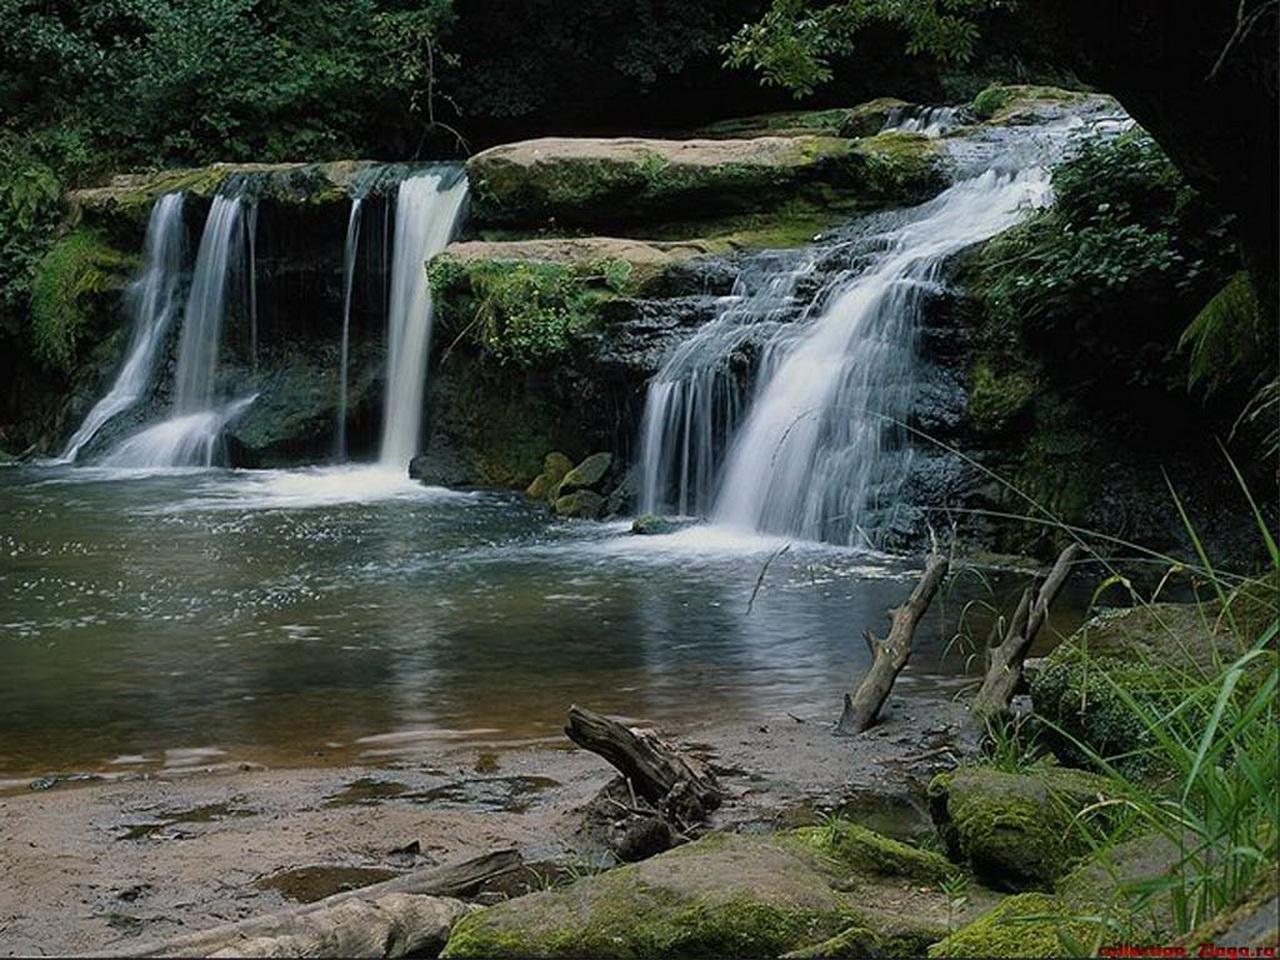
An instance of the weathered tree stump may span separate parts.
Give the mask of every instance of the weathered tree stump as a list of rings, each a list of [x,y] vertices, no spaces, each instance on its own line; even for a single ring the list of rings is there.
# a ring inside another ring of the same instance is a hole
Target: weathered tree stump
[[[989,719],[1008,710],[1013,697],[1021,681],[1027,652],[1046,619],[1049,609],[1068,578],[1071,567],[1081,552],[1081,547],[1073,542],[1062,551],[1032,603],[1032,587],[1024,591],[1002,642],[989,651],[988,667],[982,685],[970,706],[971,718],[982,725]]]
[[[891,627],[888,637],[882,642],[866,630],[864,637],[873,655],[873,662],[854,694],[845,696],[842,715],[834,731],[837,736],[853,736],[864,731],[874,723],[898,675],[909,659],[915,629],[948,571],[949,561],[937,552],[928,557],[924,573],[906,603],[890,611]]]
[[[465,896],[485,882],[520,868],[524,862],[516,850],[502,850],[446,867],[431,867],[274,914],[252,918],[151,943],[133,944],[120,952],[98,953],[100,957],[312,956],[400,957],[442,945],[449,929],[466,905],[444,898]]]
[[[723,794],[713,774],[701,761],[681,753],[653,732],[628,727],[617,721],[573,705],[569,712],[565,733],[573,742],[603,758],[618,770],[640,796],[651,803],[661,813],[672,818],[677,826],[702,819],[722,802]]]

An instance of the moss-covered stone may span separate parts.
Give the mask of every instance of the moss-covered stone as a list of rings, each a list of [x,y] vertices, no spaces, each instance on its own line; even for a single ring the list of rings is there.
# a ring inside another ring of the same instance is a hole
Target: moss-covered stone
[[[639,863],[580,880],[565,888],[533,894],[479,912],[458,924],[446,949],[445,957],[774,957],[810,947],[806,956],[858,956],[862,947],[873,946],[884,956],[920,956],[928,945],[946,935],[952,917],[946,896],[910,878],[855,874],[790,836],[762,837],[715,834]],[[956,922],[964,922],[993,905],[993,896],[975,889],[972,904],[962,908]]]
[[[603,514],[605,507],[605,499],[599,494],[590,490],[579,490],[556,497],[554,501],[553,508],[557,516],[568,519],[599,519]]]
[[[531,500],[546,501],[553,499],[559,489],[562,480],[573,468],[573,462],[561,452],[551,452],[544,458],[542,471],[530,484],[525,493]]]
[[[1026,368],[1001,370],[986,357],[980,357],[974,364],[968,401],[968,413],[971,426],[980,433],[998,433],[1003,431],[1026,410],[1037,389],[1037,380]]]
[[[1222,617],[1216,604],[1156,604],[1101,611],[1051,653],[1030,684],[1035,711],[1050,722],[1046,735],[1057,754],[1074,763],[1089,763],[1091,753],[1115,760],[1120,769],[1135,775],[1151,773],[1154,760],[1142,752],[1154,743],[1139,714],[1144,711],[1157,715],[1182,700],[1184,692],[1197,686],[1243,652],[1227,620]]]
[[[1008,898],[990,911],[929,948],[929,958],[1042,958],[1070,956],[1081,946],[1090,950],[1099,934],[1097,926],[1087,920],[1079,919],[1070,905],[1054,896],[1037,893],[1024,893]]]
[[[632,267],[620,259],[584,262],[459,256],[447,251],[432,260],[428,270],[439,325],[459,338],[469,338],[502,362],[512,362],[526,367],[544,364],[568,352],[575,336],[600,327],[602,304],[629,289]]]
[[[862,103],[848,110],[846,120],[839,130],[840,136],[853,137],[862,137],[873,136],[879,133],[892,116],[909,108],[913,105],[901,99],[890,97],[883,97]]]
[[[1272,864],[1260,872],[1249,891],[1239,902],[1175,941],[1173,945],[1186,948],[1193,956],[1205,945],[1220,944],[1250,949],[1253,956],[1263,956],[1259,948],[1274,950],[1280,946],[1280,867]]]
[[[598,489],[613,463],[613,455],[606,452],[591,454],[563,476],[558,489],[559,495],[566,495],[580,490]]]
[[[673,533],[692,525],[698,521],[686,518],[677,518],[652,515],[645,515],[635,519],[632,524],[631,533],[638,535],[663,535]]]
[[[764,136],[851,136],[843,131],[852,111],[843,107],[820,110],[783,111],[721,120],[699,128],[694,132],[698,137],[716,139],[750,138]]]
[[[810,946],[784,954],[782,960],[860,960],[860,958],[883,956],[880,939],[871,931],[861,926],[852,926],[835,936]]]
[[[920,849],[884,836],[857,824],[839,819],[823,825],[796,829],[790,836],[805,851],[826,858],[846,870],[859,874],[901,876],[927,883],[938,884],[958,874],[957,868],[937,853]]]
[[[975,874],[995,888],[1009,890],[1048,889],[1091,848],[1076,817],[1080,811],[1108,795],[1106,780],[1081,771],[1048,766],[1018,775],[983,767],[968,767],[937,776],[928,787],[932,815],[953,859],[969,861]]]
[[[1052,119],[1090,98],[1090,94],[1053,87],[1029,85],[991,85],[976,96],[971,106],[972,111],[979,119],[994,125],[1024,125]]]
[[[693,220],[770,211],[801,199],[819,205],[857,209],[912,203],[945,180],[946,161],[942,152],[923,138],[854,141],[834,136],[765,137],[732,140],[546,139],[499,146],[476,155],[468,163],[478,220],[485,223],[565,226],[636,221]]]

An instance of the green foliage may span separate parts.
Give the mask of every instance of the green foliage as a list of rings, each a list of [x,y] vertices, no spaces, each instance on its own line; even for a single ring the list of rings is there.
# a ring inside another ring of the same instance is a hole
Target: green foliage
[[[108,246],[98,234],[85,230],[77,230],[59,240],[37,264],[31,286],[31,330],[36,356],[50,368],[68,370],[74,357],[77,342],[92,321],[87,301],[95,295],[117,290],[124,274],[131,264],[131,258]]]
[[[1196,316],[1180,338],[1179,347],[1189,353],[1189,384],[1202,385],[1209,394],[1229,383],[1255,384],[1274,368],[1275,328],[1264,321],[1248,272],[1242,271],[1234,275]]]
[[[13,311],[26,303],[32,271],[52,236],[60,210],[61,183],[53,170],[29,151],[28,145],[9,139],[0,139],[0,312]]]
[[[1231,222],[1208,209],[1150,137],[1138,132],[1107,141],[1088,141],[1076,157],[1058,167],[1053,176],[1056,206],[992,240],[980,256],[973,288],[985,305],[989,328],[984,336],[1014,357],[1025,346],[1054,357],[1055,366],[1085,382],[1103,375],[1112,384],[1180,391],[1185,376],[1175,355],[1177,340],[1193,307],[1227,275],[1235,252],[1228,238]]]
[[[744,25],[723,49],[729,67],[755,69],[764,84],[781,86],[802,97],[832,79],[831,57],[854,52],[857,32],[872,23],[888,24],[905,32],[907,54],[924,54],[946,62],[965,62],[972,56],[979,31],[970,18],[975,13],[994,6],[992,0],[846,0],[831,4],[820,4],[805,0],[774,0],[768,10],[758,21]]]
[[[580,265],[534,261],[482,260],[462,262],[446,256],[433,260],[428,272],[443,327],[459,330],[458,337],[469,334],[499,360],[532,367],[567,352],[575,334],[597,326],[599,304],[628,287],[632,266],[621,260],[603,259]]]

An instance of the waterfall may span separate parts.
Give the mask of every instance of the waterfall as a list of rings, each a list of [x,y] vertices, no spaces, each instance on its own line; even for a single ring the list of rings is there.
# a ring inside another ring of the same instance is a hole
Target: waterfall
[[[243,268],[245,232],[243,221],[244,206],[239,182],[229,182],[212,200],[196,257],[190,290],[185,304],[174,385],[171,417],[128,438],[102,460],[103,465],[125,467],[210,466],[225,426],[253,401],[251,396],[228,403],[218,400],[216,380],[219,346],[233,270]]]
[[[418,451],[431,329],[431,302],[425,263],[449,242],[462,213],[468,184],[456,167],[408,178],[399,185],[396,202],[390,303],[388,311],[388,371],[379,462],[384,467],[402,471]]]
[[[716,470],[728,437],[737,423],[746,398],[735,360],[742,348],[781,321],[793,310],[797,281],[813,272],[814,258],[810,251],[793,258],[773,254],[753,261],[736,277],[732,294],[721,299],[716,317],[679,345],[648,384],[640,441],[639,478],[641,512],[649,514],[675,512],[681,515],[701,515],[709,511],[715,494]]]
[[[335,459],[340,462],[346,459],[347,452],[346,433],[348,410],[348,390],[351,310],[363,199],[358,197],[353,199],[349,216],[344,251],[343,278],[343,322],[340,352],[339,387],[339,400],[335,436]]]
[[[896,131],[918,133],[931,137],[941,136],[961,123],[961,108],[950,106],[924,108],[910,107],[898,107],[890,110],[881,132]]]
[[[220,193],[214,197],[200,243],[185,311],[174,388],[174,410],[178,415],[207,411],[214,406],[219,346],[232,264],[243,255],[240,244],[243,238],[241,223],[244,205],[241,198],[229,193]]]
[[[992,170],[953,186],[883,237],[886,249],[868,268],[851,277],[829,297],[814,319],[797,331],[786,331],[770,345],[749,414],[735,435],[712,516],[717,522],[752,530],[853,544],[866,543],[877,511],[892,507],[906,468],[892,452],[904,453],[900,425],[910,412],[913,396],[917,325],[927,293],[938,289],[940,269],[948,257],[1017,223],[1029,206],[1049,201],[1048,171],[1038,167],[1014,174]]]
[[[256,198],[250,201],[246,218],[246,234],[248,254],[248,295],[249,307],[251,364],[255,375],[258,370],[258,314],[257,289],[256,247],[259,206]]]
[[[132,407],[151,383],[159,351],[175,313],[184,254],[183,229],[183,195],[174,193],[160,197],[151,211],[144,247],[144,264],[140,274],[128,290],[128,310],[132,320],[132,332],[124,363],[109,391],[96,403],[67,444],[61,459],[70,463],[110,420]]]

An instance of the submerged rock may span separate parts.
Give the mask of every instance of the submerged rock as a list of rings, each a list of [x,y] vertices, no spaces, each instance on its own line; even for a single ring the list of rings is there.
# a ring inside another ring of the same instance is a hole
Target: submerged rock
[[[1056,879],[1069,871],[1089,850],[1088,840],[1074,819],[1082,809],[1106,797],[1107,785],[1102,778],[1076,770],[1048,766],[1016,774],[983,767],[964,768],[936,776],[928,788],[933,818],[953,860],[968,862],[977,876],[994,887],[1007,890],[1050,889]]]
[[[645,515],[634,519],[631,528],[632,535],[662,535],[674,533],[695,525],[700,521],[693,518],[681,517],[668,517],[652,515]]]

